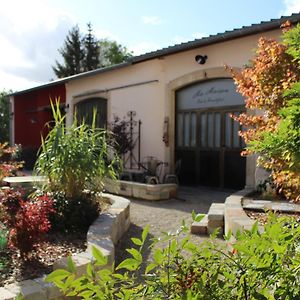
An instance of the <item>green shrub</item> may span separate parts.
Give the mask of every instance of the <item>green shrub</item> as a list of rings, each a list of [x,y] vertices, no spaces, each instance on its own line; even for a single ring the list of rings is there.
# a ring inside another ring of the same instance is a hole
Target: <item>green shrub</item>
[[[269,221],[264,227],[264,232],[259,232],[257,222],[250,231],[237,232],[236,241],[229,245],[231,235],[225,236],[228,244],[217,242],[214,238],[199,244],[193,244],[188,237],[178,238],[189,229],[183,224],[176,234],[167,233],[153,244],[154,250],[153,260],[148,262],[142,279],[137,275],[144,267],[142,253],[143,246],[147,237],[148,227],[143,231],[141,239],[135,238],[131,239],[138,249],[127,249],[130,256],[118,265],[115,272],[108,268],[103,268],[107,263],[107,259],[97,248],[93,248],[94,259],[87,267],[85,274],[75,280],[76,268],[69,258],[69,270],[56,270],[49,275],[46,280],[54,283],[68,296],[76,295],[84,299],[217,299],[246,299],[300,299],[300,270],[299,266],[300,258],[300,227],[292,220],[271,216]],[[161,241],[168,244],[165,248],[160,246]]]
[[[7,246],[7,240],[6,235],[7,237],[7,232],[4,230],[0,229],[0,251],[5,249]]]
[[[42,139],[42,143],[37,161],[35,167],[35,174],[46,176],[48,181],[43,188],[43,192],[50,192],[53,199],[57,214],[54,218],[52,223],[54,228],[68,230],[83,230],[90,225],[98,214],[98,206],[95,198],[91,195],[95,195],[103,190],[103,180],[105,177],[116,178],[119,165],[119,161],[118,156],[109,157],[111,150],[107,142],[107,132],[103,129],[97,128],[93,125],[89,127],[86,123],[78,124],[75,117],[72,125],[68,127],[65,124],[65,117],[61,113],[58,100],[56,100],[56,105],[51,104],[54,118],[54,126],[45,139]],[[95,124],[95,119],[96,113],[94,113],[93,124]],[[87,190],[92,191],[92,194],[86,193]]]

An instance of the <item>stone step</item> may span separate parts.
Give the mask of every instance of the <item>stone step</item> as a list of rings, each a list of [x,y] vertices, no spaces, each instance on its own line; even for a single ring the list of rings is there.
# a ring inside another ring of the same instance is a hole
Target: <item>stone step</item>
[[[223,235],[224,229],[224,220],[225,204],[223,203],[212,203],[209,210],[208,215],[207,233],[210,234],[212,234],[213,233],[215,229],[219,228],[219,236]]]
[[[207,234],[208,219],[206,214],[205,217],[199,222],[193,222],[190,230],[192,234],[196,234],[203,235]]]
[[[209,210],[208,215],[208,220],[211,221],[224,221],[224,215],[225,207],[225,203],[212,203]]]

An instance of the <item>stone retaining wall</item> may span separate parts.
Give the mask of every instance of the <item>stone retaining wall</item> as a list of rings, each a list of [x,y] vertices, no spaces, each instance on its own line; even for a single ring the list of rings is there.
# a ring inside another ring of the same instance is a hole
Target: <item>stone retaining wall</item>
[[[128,229],[130,225],[130,201],[122,197],[107,194],[103,194],[104,197],[109,198],[112,204],[107,213],[100,215],[96,221],[90,226],[87,236],[87,244],[88,246],[86,251],[72,256],[73,259],[77,267],[77,274],[81,275],[85,270],[92,257],[91,250],[91,246],[96,246],[102,253],[108,257],[109,265],[114,261],[115,256],[114,247],[122,236]],[[53,284],[44,282],[44,277],[23,281],[19,283],[10,284],[0,288],[0,300],[13,300],[17,295],[21,293],[25,300],[49,300],[47,299],[58,300],[63,299],[58,289]],[[66,257],[54,262],[53,269],[64,268],[66,267]]]

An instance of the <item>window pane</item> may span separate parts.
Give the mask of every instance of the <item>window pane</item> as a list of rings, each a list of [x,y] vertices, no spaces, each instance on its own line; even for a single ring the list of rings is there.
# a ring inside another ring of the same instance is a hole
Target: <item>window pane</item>
[[[207,124],[208,128],[208,147],[213,147],[214,137],[214,124],[213,115],[214,114],[210,113],[208,115],[208,126]]]
[[[232,129],[231,128],[231,124],[232,120],[230,116],[230,113],[226,113],[225,116],[225,143],[226,147],[231,147],[231,133]]]
[[[196,146],[196,113],[192,113],[191,116],[191,146],[194,147]]]
[[[221,118],[220,113],[215,113],[215,147],[218,148],[221,146]]]
[[[177,116],[177,146],[183,146],[183,115],[182,113],[178,113]]]
[[[200,135],[201,145],[202,147],[206,147],[207,145],[206,139],[207,125],[207,114],[201,114],[201,137]]]
[[[190,115],[189,113],[185,113],[184,116],[184,146],[189,146],[190,144]]]

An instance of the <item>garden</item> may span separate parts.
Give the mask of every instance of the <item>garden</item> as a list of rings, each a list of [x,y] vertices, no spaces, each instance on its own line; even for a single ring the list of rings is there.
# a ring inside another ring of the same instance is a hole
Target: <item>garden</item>
[[[205,242],[198,244],[191,242],[189,236],[182,238],[189,230],[189,225],[184,222],[174,233],[165,233],[151,244],[154,252],[152,261],[144,262],[144,253],[149,241],[148,233],[149,228],[145,227],[140,237],[132,237],[134,247],[127,250],[129,257],[118,264],[107,267],[108,259],[97,247],[92,247],[93,259],[88,265],[83,275],[78,276],[75,264],[69,259],[67,268],[55,270],[47,276],[46,281],[54,283],[67,297],[78,296],[83,299],[252,299],[300,299],[300,228],[298,219],[269,213],[262,230],[257,221],[250,230],[238,231],[234,236],[229,232],[224,238],[226,243],[216,243],[217,231]],[[56,237],[61,234],[70,235],[73,243],[77,235],[85,235],[89,227],[105,207],[105,200],[101,196],[104,186],[104,178],[116,179],[120,168],[120,161],[109,146],[106,131],[75,122],[67,129],[57,101],[52,106],[55,123],[48,136],[43,141],[35,167],[36,174],[47,177],[46,183],[32,191],[18,191],[6,187],[1,189],[0,216],[0,266],[1,274],[7,274],[12,271],[13,261],[27,267],[29,262],[37,262],[38,253],[51,233]],[[264,197],[274,197],[286,201],[300,202],[300,24],[293,28],[288,24],[283,25],[283,42],[261,38],[255,56],[240,73],[229,68],[240,92],[245,96],[247,112],[239,116],[231,116],[246,128],[241,134],[248,146],[243,155],[258,155],[260,165],[269,172],[269,176],[260,185]],[[0,165],[0,178],[16,173],[20,165],[9,158],[17,150],[4,144],[0,149],[0,155],[3,159]],[[85,247],[82,239],[79,246],[67,246],[68,251],[79,251]],[[193,213],[192,221],[200,221],[204,216]],[[52,257],[51,247],[47,256]]]
[[[41,174],[47,177],[46,183],[30,189],[26,188],[22,189],[5,187],[1,187],[0,218],[0,247],[1,251],[0,266],[0,285],[32,278],[36,278],[52,271],[52,266],[55,261],[70,254],[84,251],[86,247],[86,233],[92,223],[109,205],[106,199],[102,197],[100,192],[103,191],[103,181],[104,177],[116,178],[117,171],[119,164],[117,156],[109,158],[109,146],[106,141],[107,135],[104,130],[76,122],[66,131],[64,118],[61,114],[58,101],[52,105],[55,123],[50,133],[42,143],[39,156],[34,171],[37,175]],[[7,176],[17,175],[23,164],[13,159],[18,149],[14,147],[9,147],[5,144],[1,144],[0,155],[1,159],[0,170],[0,181]]]

